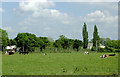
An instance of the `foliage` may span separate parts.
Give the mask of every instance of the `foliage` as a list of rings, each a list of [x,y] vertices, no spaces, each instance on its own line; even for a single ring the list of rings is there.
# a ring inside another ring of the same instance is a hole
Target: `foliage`
[[[93,37],[93,45],[94,47],[98,47],[99,46],[99,42],[100,38],[99,38],[97,26],[95,24],[94,28]],[[96,46],[96,44],[97,44],[97,45]]]
[[[52,38],[44,37],[38,37],[34,34],[28,33],[18,33],[17,37],[13,39],[9,39],[8,36],[7,32],[4,30],[0,29],[0,47],[3,47],[1,48],[0,49],[3,49],[4,51],[4,49],[7,45],[11,46],[12,45],[17,45],[17,47],[20,47],[22,51],[34,51],[36,47],[37,48],[40,48],[38,49],[42,51],[44,50],[45,52],[47,48],[48,50],[48,48],[52,50],[53,48],[53,51],[58,50],[64,49],[63,50],[62,52],[66,52],[67,51],[69,52],[70,49],[74,49],[75,50],[76,48],[78,52],[79,50],[80,49],[78,48],[83,47],[83,49],[87,50],[88,44],[88,34],[87,27],[86,23],[84,23],[82,32],[83,38],[83,43],[81,40],[75,39],[70,39],[66,37],[63,35],[59,36],[59,39],[55,40],[55,42]],[[107,51],[109,52],[120,51],[116,49],[120,49],[120,40],[112,40],[109,38],[100,38],[98,34],[98,30],[96,24],[94,27],[93,39],[91,40],[91,44],[93,41],[93,46],[91,50],[94,51],[97,49],[98,49],[98,51],[103,52],[101,51],[105,52]],[[103,45],[107,46],[105,47],[107,48],[103,49],[98,48],[99,44],[100,46],[99,42],[100,43]],[[97,48],[95,47],[97,46]],[[66,50],[64,50],[65,48]],[[96,44],[97,42],[97,45]]]
[[[61,45],[59,40],[55,40],[55,42],[53,44],[54,47],[59,48]]]
[[[5,48],[8,44],[9,41],[8,34],[6,31],[7,30],[0,29],[0,47],[3,47],[1,48],[0,48],[1,50]],[[2,45],[3,46],[1,46],[1,45]]]
[[[82,46],[82,41],[77,39],[74,39],[76,40],[66,38],[64,35],[61,35],[59,39],[57,40],[55,40],[54,45],[53,43],[54,47],[58,48],[62,48],[65,49],[70,48],[77,49],[77,52],[79,50],[79,46]]]
[[[50,42],[47,37],[36,37],[36,35],[35,34],[25,33],[18,33],[17,37],[15,39],[17,43],[17,46],[23,48],[20,50],[25,51],[23,50],[28,51],[34,51],[35,47],[39,47],[41,50],[41,51],[46,48],[46,45],[47,47],[50,43]]]
[[[99,48],[99,50],[97,51],[101,52],[105,52],[105,48]]]
[[[83,48],[86,49],[88,45],[88,34],[87,27],[86,23],[84,23],[83,28],[83,33],[82,31],[83,35]]]
[[[17,37],[15,39],[17,43],[18,48],[19,47],[22,47],[22,51],[24,51],[24,50],[25,48],[25,51],[28,46],[29,42],[27,41],[29,41],[28,37],[26,33],[18,33]]]
[[[104,48],[108,51],[106,52],[114,52],[114,48],[113,48],[107,46]]]
[[[96,48],[93,46],[91,50],[92,51],[96,51]]]
[[[17,45],[17,41],[16,43],[15,39],[10,39],[8,43],[9,46],[13,45]]]
[[[102,52],[117,52],[118,49],[115,49],[107,46],[104,48],[99,48],[99,50],[97,51]]]
[[[116,49],[119,49],[118,40],[109,40],[105,42],[105,45]]]
[[[115,52],[120,52],[120,49],[115,49]]]
[[[105,43],[106,39],[104,38],[100,38],[100,44],[105,45]]]
[[[54,46],[58,48],[59,47],[63,47],[61,48],[67,49],[68,48],[70,43],[69,44],[69,39],[67,38],[63,35],[59,36],[60,38],[57,40],[55,40]]]
[[[46,47],[50,45],[50,42],[47,37],[39,37],[39,43],[41,51],[44,49],[46,49]],[[41,42],[42,42],[42,43],[41,44]]]
[[[81,40],[77,40],[77,38],[74,42],[73,47],[73,49],[77,49],[77,51],[79,51],[79,47],[82,46],[82,41]]]

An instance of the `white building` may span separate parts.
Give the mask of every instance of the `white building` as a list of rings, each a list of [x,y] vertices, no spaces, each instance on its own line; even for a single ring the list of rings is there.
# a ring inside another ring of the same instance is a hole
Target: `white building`
[[[100,45],[99,47],[101,48],[105,48],[105,46],[101,44]]]
[[[87,49],[92,49],[93,45],[93,43],[88,43],[88,45]]]
[[[88,45],[87,49],[92,49],[93,45],[93,43],[88,43]],[[98,46],[101,48],[105,48],[105,46],[101,44]]]
[[[16,45],[11,45],[13,46],[8,46],[4,48],[7,49],[12,49],[10,50],[15,49],[17,48]]]

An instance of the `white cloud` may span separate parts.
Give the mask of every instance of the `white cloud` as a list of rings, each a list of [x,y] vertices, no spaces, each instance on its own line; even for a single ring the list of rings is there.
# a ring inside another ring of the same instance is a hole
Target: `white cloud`
[[[100,11],[102,10],[97,10],[92,12],[88,14],[83,17],[84,16],[77,17],[71,16],[66,13],[63,13],[56,9],[53,9],[51,8],[56,6],[56,4],[52,2],[50,2],[50,3],[45,0],[47,2],[20,2],[19,7],[19,8],[15,10],[18,11],[25,12],[26,17],[20,23],[20,24],[23,29],[24,30],[36,33],[39,37],[39,34],[47,35],[48,34],[50,36],[55,35],[52,37],[59,36],[61,34],[65,34],[72,36],[73,34],[77,38],[81,31],[82,26],[85,21],[87,23],[89,27],[88,26],[89,31],[90,35],[89,33],[90,38],[92,37],[93,27],[96,24],[99,28],[100,35],[104,37],[104,36],[109,37],[113,37],[111,36],[115,34],[113,33],[112,33],[109,35],[111,29],[116,29],[117,25],[118,16],[115,16],[111,15],[110,11],[106,10],[107,9]],[[80,35],[79,38],[81,38]],[[80,32],[75,32],[78,31]],[[51,33],[53,34],[50,34]],[[107,35],[109,36],[106,36]]]
[[[53,2],[48,2],[47,0],[43,0],[43,2],[36,2],[39,0],[36,0],[34,3],[33,0],[29,0],[29,2],[25,2],[26,0],[24,2],[20,2],[19,6],[19,10],[21,10],[27,12],[31,11],[32,13],[26,18],[25,18],[23,22],[19,22],[22,23],[26,23],[26,25],[31,25],[31,23],[37,24],[35,23],[40,23],[41,20],[42,23],[42,18],[43,20],[45,19],[49,21],[51,21],[51,23],[55,21],[58,21],[62,23],[63,24],[71,24],[69,23],[74,22],[73,19],[75,18],[70,19],[70,16],[66,13],[62,13],[58,10],[54,9],[51,9],[51,7],[55,7],[57,5]],[[104,10],[105,11],[97,10],[95,11],[90,13],[86,16],[81,18],[83,18],[83,19],[79,21],[83,21],[93,23],[93,22],[97,23],[101,23],[110,24],[117,20],[118,18],[118,16],[114,16],[110,15],[110,13],[108,11]],[[111,6],[114,8],[117,8],[116,5]],[[99,5],[102,5],[98,3],[96,3]],[[105,6],[104,4],[103,2],[103,6]],[[109,9],[111,7],[110,5]],[[41,19],[39,20],[37,19]],[[43,22],[45,22],[44,20]]]
[[[100,36],[104,37],[107,38],[105,37],[116,38],[117,40],[118,28],[117,30],[118,26],[118,16],[113,16],[107,11],[103,11],[103,12],[99,10],[97,10],[88,14],[84,17],[83,18],[86,23],[87,21],[87,24],[95,26],[94,25],[96,24],[99,30],[99,32]],[[92,34],[91,32],[90,36]]]
[[[114,16],[110,15],[110,13],[106,11],[105,12],[99,11],[101,10],[97,10],[93,12],[88,14],[85,18],[84,16],[84,21],[92,23],[94,22],[95,23],[102,23],[108,25],[112,24],[112,23],[116,24],[118,19],[118,16]]]
[[[52,2],[48,2],[45,0],[43,1],[45,2],[30,2],[32,1],[26,2],[20,2],[19,6],[21,10],[28,11],[33,11],[33,12],[41,10],[43,8],[47,8],[54,7],[56,5]]]
[[[5,12],[5,10],[0,7],[0,12]]]
[[[42,26],[43,26],[46,27],[42,29],[44,30],[48,30],[48,27],[47,29],[46,26],[51,25],[56,25],[56,27],[58,23],[61,24],[70,24],[69,18],[70,19],[67,13],[63,13],[58,10],[54,9],[51,8],[56,6],[56,4],[52,2],[48,2],[47,0],[44,0],[44,2],[31,2],[33,0],[28,1],[30,2],[21,2],[19,4],[19,8],[14,10],[18,13],[19,12],[20,12],[19,14],[22,12],[26,12],[28,13],[26,18],[21,22],[19,23],[22,27],[25,26],[26,26],[28,30],[28,27],[33,26],[37,27]]]
[[[104,17],[103,11],[102,13],[100,10],[98,10],[89,14],[88,15],[88,16],[93,17]]]
[[[31,12],[31,15],[27,17],[29,18],[24,19],[26,20],[31,17],[31,18],[35,18],[46,17],[52,19],[63,19],[64,21],[64,18],[68,17],[66,13],[62,13],[58,10],[54,9],[51,9],[51,7],[55,7],[56,5],[56,4],[52,2],[48,2],[47,0],[42,0],[45,2],[30,2],[33,0],[29,0],[29,2],[20,2],[19,7],[19,9],[13,9],[18,12],[19,12],[23,11],[21,12]]]

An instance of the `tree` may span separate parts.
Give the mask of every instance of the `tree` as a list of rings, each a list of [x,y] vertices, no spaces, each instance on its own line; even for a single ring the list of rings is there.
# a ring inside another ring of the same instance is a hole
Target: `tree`
[[[17,43],[18,48],[19,47],[22,47],[22,51],[23,51],[27,48],[24,48],[28,46],[27,44],[29,39],[28,38],[28,37],[26,33],[18,33],[17,37],[15,39]]]
[[[93,39],[93,45],[96,49],[97,51],[97,48],[99,45],[100,38],[99,38],[97,26],[95,24],[94,28]]]
[[[36,46],[37,48],[38,46],[38,39],[37,41],[38,36],[37,38],[35,34],[28,33],[24,33],[27,35],[28,39],[27,43],[26,41],[26,45],[25,49],[28,51],[34,51]]]
[[[8,45],[11,45],[9,46],[13,45],[17,45],[17,41],[16,43],[15,39],[11,39],[8,41]]]
[[[111,41],[111,39],[110,38],[106,38],[106,41]]]
[[[74,43],[74,39],[68,39],[69,43],[69,48],[72,48]]]
[[[86,49],[88,45],[88,34],[87,27],[86,23],[84,23],[83,30],[82,35],[83,33],[83,48]]]
[[[59,47],[61,47],[65,49],[69,48],[71,43],[71,40],[67,38],[63,35],[58,36],[61,37],[57,40],[55,40],[54,45],[54,46],[58,48]]]
[[[67,38],[63,35],[61,35],[59,39],[60,41],[60,45],[61,43],[62,48],[67,49],[69,46],[69,39]]]
[[[102,45],[106,45],[105,44],[106,39],[104,38],[100,38],[100,42]]]
[[[43,49],[47,49],[45,48],[50,45],[50,42],[47,37],[39,37],[39,39],[40,39],[42,44],[40,46],[41,52]]]
[[[79,47],[82,46],[82,41],[80,40],[75,39],[74,43],[73,44],[73,49],[77,49],[77,51],[79,51]]]
[[[0,47],[3,47],[1,48],[0,48],[3,52],[4,48],[8,45],[9,38],[8,37],[8,32],[7,34],[6,30],[0,29]]]
[[[55,42],[53,44],[54,47],[58,48],[62,47],[61,46],[60,40],[55,40]]]
[[[106,41],[106,46],[117,49],[119,49],[119,40],[110,40]]]
[[[49,42],[50,41],[49,49],[55,48],[54,47],[54,42],[53,38],[49,37],[48,38]]]

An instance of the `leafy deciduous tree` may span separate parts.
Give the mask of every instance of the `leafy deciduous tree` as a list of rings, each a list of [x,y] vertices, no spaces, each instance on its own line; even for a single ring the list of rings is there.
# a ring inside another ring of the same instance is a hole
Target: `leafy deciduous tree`
[[[73,49],[77,49],[77,51],[79,51],[79,47],[82,46],[82,41],[81,40],[77,40],[77,38],[74,42],[73,47]]]
[[[1,29],[0,30],[0,47],[3,47],[1,48],[0,49],[2,50],[3,52],[3,49],[8,45],[9,37],[8,39],[8,34],[5,30]]]

